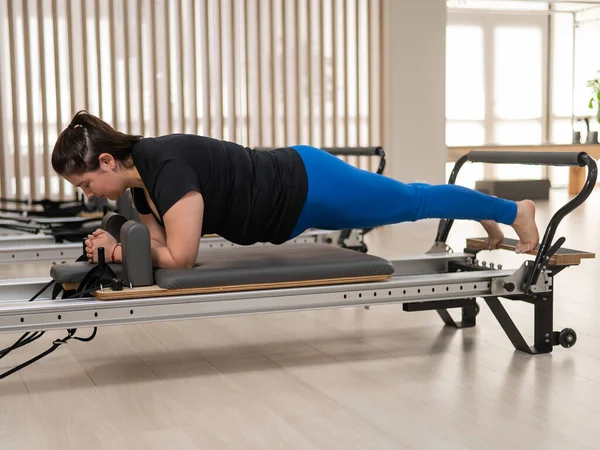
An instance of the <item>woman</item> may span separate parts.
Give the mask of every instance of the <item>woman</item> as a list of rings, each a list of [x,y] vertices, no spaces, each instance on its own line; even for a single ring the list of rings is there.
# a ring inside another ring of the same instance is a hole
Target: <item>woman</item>
[[[52,156],[53,169],[88,196],[104,197],[115,200],[130,188],[135,206],[150,233],[154,268],[191,268],[196,261],[201,235],[215,233],[237,244],[248,245],[258,242],[283,243],[310,228],[331,230],[374,227],[427,218],[468,219],[480,221],[487,232],[489,248],[494,248],[504,237],[498,223],[511,225],[519,237],[516,252],[527,252],[537,245],[539,236],[535,221],[535,205],[529,200],[515,202],[490,196],[456,185],[405,184],[391,178],[355,168],[327,152],[308,146],[298,146],[266,151],[255,151],[233,143],[195,135],[178,134],[149,138],[120,133],[98,118],[84,111],[76,114],[69,125],[58,137]],[[111,261],[121,262],[121,249],[110,235],[98,229],[86,242],[89,261],[96,262],[98,248],[103,247]]]

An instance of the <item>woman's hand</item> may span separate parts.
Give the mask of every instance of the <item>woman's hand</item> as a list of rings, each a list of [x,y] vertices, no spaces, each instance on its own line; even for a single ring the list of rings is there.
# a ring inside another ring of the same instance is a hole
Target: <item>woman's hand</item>
[[[86,241],[86,254],[90,263],[98,263],[98,249],[102,247],[104,248],[105,260],[109,262],[113,250],[117,244],[116,239],[106,231],[102,229],[97,229],[93,234],[89,235]]]

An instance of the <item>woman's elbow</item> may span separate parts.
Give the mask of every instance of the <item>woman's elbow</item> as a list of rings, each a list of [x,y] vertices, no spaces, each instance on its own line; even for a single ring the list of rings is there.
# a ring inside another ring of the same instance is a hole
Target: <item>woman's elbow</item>
[[[193,261],[185,261],[182,266],[181,268],[188,269],[193,268],[195,265],[195,261],[191,260]]]
[[[174,255],[173,260],[175,268],[182,269],[188,269],[194,267],[196,262],[196,255],[183,255],[176,257]]]

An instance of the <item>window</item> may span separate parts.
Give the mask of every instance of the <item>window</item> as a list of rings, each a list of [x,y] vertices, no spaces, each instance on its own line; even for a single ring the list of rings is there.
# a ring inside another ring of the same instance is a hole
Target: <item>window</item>
[[[446,112],[447,122],[446,137],[448,146],[528,144],[539,144],[546,141],[545,109],[547,100],[546,90],[547,16],[542,14],[466,11],[455,10],[448,13],[447,39],[447,83]],[[544,168],[537,166],[487,165],[483,168],[470,169],[467,184],[473,184],[478,179],[486,178],[507,179],[542,177]]]

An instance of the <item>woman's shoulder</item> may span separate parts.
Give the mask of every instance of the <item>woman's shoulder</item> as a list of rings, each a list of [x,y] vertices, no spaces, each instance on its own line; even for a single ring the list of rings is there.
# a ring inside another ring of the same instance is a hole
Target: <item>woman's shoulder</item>
[[[238,145],[207,136],[195,134],[175,133],[151,137],[144,137],[134,144],[134,149],[139,152],[140,150],[157,152],[166,151],[173,151],[179,149],[186,149],[192,146],[196,148],[211,148],[225,144],[229,144]]]

